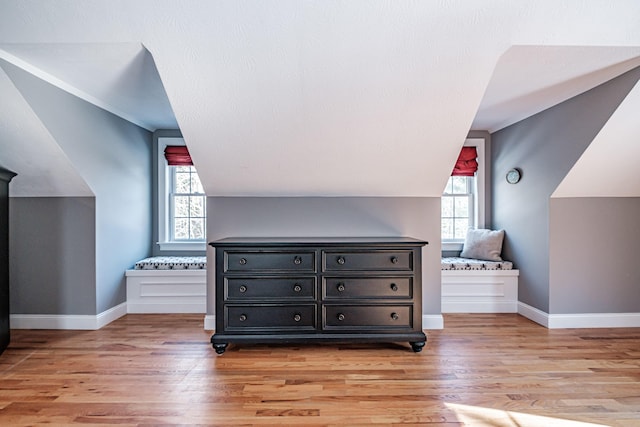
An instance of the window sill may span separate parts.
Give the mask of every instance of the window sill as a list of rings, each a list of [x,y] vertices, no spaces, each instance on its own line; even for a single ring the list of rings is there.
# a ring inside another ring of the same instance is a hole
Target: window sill
[[[206,242],[158,242],[160,250],[165,251],[206,251]]]
[[[442,242],[441,246],[441,250],[444,251],[461,251],[463,247],[464,242]]]

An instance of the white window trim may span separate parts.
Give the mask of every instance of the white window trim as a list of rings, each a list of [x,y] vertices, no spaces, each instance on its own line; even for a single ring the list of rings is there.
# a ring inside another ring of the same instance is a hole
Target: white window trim
[[[168,217],[169,218],[168,184],[170,179],[169,171],[166,165],[166,161],[164,155],[165,148],[169,145],[186,145],[183,138],[169,137],[159,137],[157,151],[157,163],[158,201],[158,244],[161,251],[202,251],[206,250],[206,242],[174,242],[169,240],[170,234]]]
[[[476,186],[475,191],[474,204],[475,228],[485,228],[485,188],[486,178],[485,147],[485,138],[469,138],[465,140],[464,146],[476,146],[478,167],[475,180]],[[443,240],[440,247],[444,251],[459,251],[463,249],[464,240]]]

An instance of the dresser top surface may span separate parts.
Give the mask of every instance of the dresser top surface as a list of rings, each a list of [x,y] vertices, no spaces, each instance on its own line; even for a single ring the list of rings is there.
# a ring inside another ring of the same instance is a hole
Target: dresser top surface
[[[412,246],[424,246],[429,242],[409,237],[230,237],[210,242],[209,245],[216,247],[244,247],[257,246],[286,247],[321,246],[332,246],[336,247],[351,246],[364,246],[389,245]]]

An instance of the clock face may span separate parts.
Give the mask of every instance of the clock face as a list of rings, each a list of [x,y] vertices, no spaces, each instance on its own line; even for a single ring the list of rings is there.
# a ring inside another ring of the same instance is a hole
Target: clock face
[[[507,172],[506,179],[508,183],[513,184],[514,184],[520,181],[521,175],[520,171],[516,168],[513,168]]]

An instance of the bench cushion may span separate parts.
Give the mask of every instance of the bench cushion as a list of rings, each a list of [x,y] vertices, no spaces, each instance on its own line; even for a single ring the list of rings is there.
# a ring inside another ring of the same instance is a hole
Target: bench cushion
[[[443,257],[441,261],[441,270],[509,270],[513,269],[513,264],[509,261],[490,261],[457,257]]]
[[[135,270],[183,270],[187,269],[191,270],[206,269],[206,256],[183,257],[181,256],[158,256],[146,258],[135,263]]]

